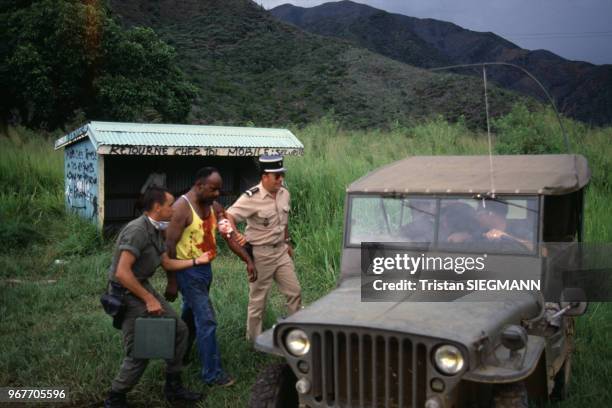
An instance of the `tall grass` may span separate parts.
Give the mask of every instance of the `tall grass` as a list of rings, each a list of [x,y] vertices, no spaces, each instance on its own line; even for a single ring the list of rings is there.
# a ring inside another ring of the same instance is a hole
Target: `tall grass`
[[[21,137],[0,137],[0,231],[5,250],[0,256],[0,345],[0,384],[7,386],[68,386],[73,400],[83,404],[102,400],[122,358],[121,334],[113,329],[98,304],[98,297],[104,285],[112,243],[102,240],[93,225],[64,213],[62,152],[52,152],[51,141],[13,128]],[[485,154],[487,150],[486,135],[472,133],[462,123],[450,124],[438,119],[408,127],[394,126],[388,131],[346,131],[330,118],[294,131],[305,144],[305,157],[286,159],[287,180],[292,196],[291,234],[296,242],[296,266],[307,304],[333,289],[339,272],[345,190],[349,183],[379,166],[412,154]],[[247,296],[246,274],[243,265],[225,251],[213,266],[215,272],[212,293],[219,321],[218,335],[224,367],[238,379],[237,385],[229,389],[209,389],[207,400],[200,406],[215,407],[246,406],[250,388],[260,368],[272,358],[253,351],[244,339]],[[571,398],[561,407],[604,406],[612,399],[608,384],[612,374],[612,322],[612,307],[608,304],[595,304],[587,315],[579,319],[575,371]],[[586,155],[593,171],[593,182],[588,192],[585,224],[587,240],[595,242],[611,242],[610,140],[612,128],[592,129],[568,120],[566,124],[576,150]],[[130,400],[143,407],[162,405],[163,363],[156,361],[151,363],[140,383],[130,395]],[[512,126],[496,125],[496,138],[509,140],[514,132],[531,132],[529,120],[539,120],[538,132],[557,132],[549,112],[541,112],[533,117],[518,113],[512,118]],[[275,291],[271,297],[265,320],[269,328],[283,312],[283,298]],[[191,388],[201,388],[197,361],[186,368],[185,381]],[[163,292],[165,278],[159,272],[153,281],[154,287]]]
[[[411,155],[458,154],[478,154],[486,152],[486,145],[468,131],[463,123],[451,124],[439,119],[408,128],[396,126],[392,131],[346,131],[338,123],[326,117],[320,122],[296,131],[305,146],[305,157],[287,159],[288,172],[287,182],[292,194],[292,217],[291,234],[296,242],[299,255],[297,262],[300,270],[307,275],[302,278],[307,300],[319,297],[322,290],[329,290],[335,283],[339,268],[339,259],[342,240],[342,226],[344,219],[344,202],[345,190],[351,182],[380,166]]]
[[[53,152],[54,135],[41,136],[27,129],[9,127],[6,134],[0,134],[0,239],[7,257],[0,257],[0,277],[9,279],[24,275],[30,275],[41,268],[22,267],[21,263],[39,264],[53,261],[57,257],[77,256],[96,251],[102,243],[100,235],[91,224],[75,216],[64,214],[64,173],[62,152]],[[13,257],[36,253],[36,257],[27,256],[18,262],[14,262]]]
[[[0,163],[0,216],[2,216],[2,228],[6,227],[7,221],[12,228],[16,223],[26,220],[30,226],[35,226],[45,217],[63,214],[62,187],[63,172],[61,155],[51,153],[49,147],[50,140],[42,139],[33,133],[22,128],[9,128],[7,135],[0,137],[0,149],[2,153],[2,159]]]

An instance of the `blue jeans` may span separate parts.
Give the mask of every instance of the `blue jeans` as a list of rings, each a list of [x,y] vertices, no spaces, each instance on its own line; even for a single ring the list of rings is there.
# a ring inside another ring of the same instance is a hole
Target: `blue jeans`
[[[216,338],[216,330],[217,324],[213,307],[210,300],[209,291],[212,280],[212,270],[210,264],[194,266],[176,273],[179,289],[183,297],[182,319],[186,322],[187,326],[193,328],[195,325],[196,340],[200,359],[202,366],[202,378],[205,383],[212,383],[223,375],[220,356]]]

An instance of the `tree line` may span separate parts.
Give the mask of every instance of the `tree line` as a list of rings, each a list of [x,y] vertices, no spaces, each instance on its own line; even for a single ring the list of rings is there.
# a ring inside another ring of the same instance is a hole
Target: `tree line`
[[[81,117],[103,120],[134,121],[144,120],[153,121],[184,122],[189,114],[196,89],[177,66],[175,49],[167,44],[150,28],[136,27],[124,29],[115,21],[105,1],[97,0],[0,0],[0,114],[5,122],[39,128],[54,129]]]

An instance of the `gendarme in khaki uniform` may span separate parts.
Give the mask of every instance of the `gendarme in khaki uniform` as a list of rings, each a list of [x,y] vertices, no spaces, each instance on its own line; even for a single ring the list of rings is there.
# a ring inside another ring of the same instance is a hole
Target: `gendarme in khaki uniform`
[[[265,189],[261,182],[243,194],[226,212],[232,216],[237,223],[246,221],[245,237],[253,247],[253,253],[254,261],[257,272],[257,280],[249,284],[249,297],[247,323],[247,339],[254,340],[262,331],[262,319],[265,309],[267,296],[273,280],[277,283],[279,291],[286,297],[286,305],[291,315],[301,307],[301,289],[295,273],[293,261],[288,252],[289,246],[286,240],[286,231],[290,208],[290,195],[288,190],[281,186],[275,195]],[[260,160],[260,164],[264,172],[284,174],[281,156],[263,156]]]

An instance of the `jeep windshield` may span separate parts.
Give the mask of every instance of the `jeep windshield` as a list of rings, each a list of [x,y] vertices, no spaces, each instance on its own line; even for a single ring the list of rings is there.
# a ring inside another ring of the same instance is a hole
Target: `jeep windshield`
[[[386,197],[375,195],[351,195],[349,205],[349,216],[347,240],[347,246],[351,247],[360,246],[361,242],[404,243],[408,246],[453,250],[482,251],[502,253],[532,253],[536,246],[538,219],[538,201],[536,197],[499,196],[495,199],[478,199],[470,197]]]

